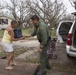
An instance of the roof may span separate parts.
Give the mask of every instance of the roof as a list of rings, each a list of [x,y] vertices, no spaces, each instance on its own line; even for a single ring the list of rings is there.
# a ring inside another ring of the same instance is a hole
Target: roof
[[[5,14],[0,14],[0,17],[6,17],[12,19],[13,19],[13,16]]]

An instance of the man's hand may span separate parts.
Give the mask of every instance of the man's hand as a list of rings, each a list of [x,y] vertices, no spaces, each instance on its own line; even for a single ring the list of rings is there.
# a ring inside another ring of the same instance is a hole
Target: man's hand
[[[26,37],[31,37],[31,34],[27,35],[24,36]]]
[[[40,48],[43,49],[43,45],[40,45]]]
[[[42,49],[40,48],[39,47],[39,52],[42,53]]]
[[[40,45],[39,52],[42,53],[43,47],[43,45]]]
[[[24,36],[19,39],[23,40],[25,39],[25,36]]]

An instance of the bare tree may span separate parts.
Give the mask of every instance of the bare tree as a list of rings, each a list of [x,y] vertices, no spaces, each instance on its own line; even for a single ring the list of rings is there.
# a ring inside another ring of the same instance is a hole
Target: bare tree
[[[68,14],[66,16],[65,14],[63,20],[70,20],[70,21],[74,20],[74,15]]]
[[[6,2],[3,3],[6,4],[2,6],[4,10],[5,9],[6,9],[10,11],[10,13],[13,17],[15,19],[20,22],[19,23],[21,26],[24,22],[28,22],[30,15],[29,9],[27,3],[27,1],[25,0],[10,0],[10,3]]]
[[[66,11],[64,6],[62,2],[58,2],[57,0],[54,0],[54,2],[51,0],[37,0],[33,1],[29,0],[29,4],[28,4],[31,11],[32,12],[34,13],[32,14],[38,14],[41,19],[42,20],[46,23],[50,25],[51,26],[56,26],[60,20],[61,19],[62,19]]]
[[[41,20],[50,25],[50,27],[54,26],[53,27],[57,25],[60,20],[61,19],[62,19],[65,14],[66,10],[65,12],[65,8],[62,2],[55,0],[54,1],[50,0],[10,0],[10,3],[4,2],[5,5],[1,6],[3,7],[4,10],[4,8],[10,11],[10,12],[14,18],[15,20],[16,18],[17,22],[18,20],[21,26],[25,21],[27,25],[28,24],[29,24],[30,19],[31,15],[36,14],[41,18]]]
[[[0,16],[3,12],[2,10],[3,8],[3,7],[0,1]]]

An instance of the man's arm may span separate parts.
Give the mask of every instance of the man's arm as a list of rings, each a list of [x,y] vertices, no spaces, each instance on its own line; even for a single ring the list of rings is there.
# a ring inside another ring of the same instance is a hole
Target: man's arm
[[[39,47],[43,48],[47,43],[48,38],[46,37],[48,37],[47,32],[47,30],[45,26],[43,28],[43,26],[40,28],[41,38],[42,36],[41,40],[42,38],[41,46]]]
[[[27,37],[31,37],[36,35],[36,31],[37,32],[35,27],[34,26],[34,30],[32,34],[26,35],[24,36]]]

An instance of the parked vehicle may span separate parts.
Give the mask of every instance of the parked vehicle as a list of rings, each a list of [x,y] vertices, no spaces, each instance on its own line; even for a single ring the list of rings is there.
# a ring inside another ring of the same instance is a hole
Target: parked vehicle
[[[71,56],[76,57],[76,22],[74,21],[71,27],[67,37],[66,50],[68,56]]]
[[[66,45],[66,50],[67,56],[69,56],[76,57],[76,21],[61,21],[58,26],[57,31],[57,37],[60,42],[60,43],[64,43],[65,41]]]
[[[61,43],[65,43],[66,42],[68,33],[73,23],[73,21],[61,21],[58,26],[56,34],[57,34],[58,41]]]

